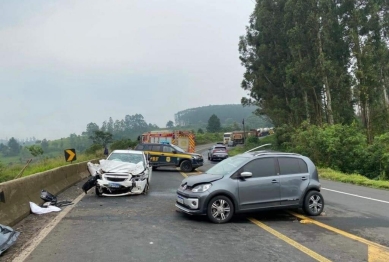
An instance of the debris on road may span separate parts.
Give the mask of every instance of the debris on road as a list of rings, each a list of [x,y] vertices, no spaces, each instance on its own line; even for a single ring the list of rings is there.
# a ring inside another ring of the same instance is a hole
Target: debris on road
[[[20,232],[15,231],[10,227],[0,224],[0,257],[3,252],[4,252],[15,243],[20,233]]]
[[[45,190],[41,190],[41,193],[40,198],[46,202],[41,206],[45,207],[50,206],[62,207],[63,206],[71,205],[74,204],[70,201],[64,200],[66,201],[60,201],[58,202],[57,196],[55,196],[49,192]]]
[[[41,207],[36,204],[32,202],[28,202],[30,203],[30,208],[32,213],[37,214],[44,214],[48,213],[61,211],[62,210],[58,207],[51,205],[50,205],[46,207]]]

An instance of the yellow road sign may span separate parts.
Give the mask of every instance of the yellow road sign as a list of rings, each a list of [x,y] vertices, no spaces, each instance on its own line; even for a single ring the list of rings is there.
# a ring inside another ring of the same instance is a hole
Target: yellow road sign
[[[65,151],[64,149],[65,157],[66,162],[71,162],[76,160],[76,153],[75,149],[66,149]]]

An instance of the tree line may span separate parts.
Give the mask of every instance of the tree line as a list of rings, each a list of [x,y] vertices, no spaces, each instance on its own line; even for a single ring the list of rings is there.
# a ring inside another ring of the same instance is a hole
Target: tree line
[[[388,31],[389,25],[388,0],[282,0],[278,1],[268,0],[257,0],[245,34],[240,39],[239,45],[240,59],[246,69],[241,87],[250,92],[250,98],[242,98],[242,105],[258,105],[257,113],[268,115],[276,126],[284,124],[293,127],[299,127],[304,121],[318,126],[338,124],[350,124],[356,120],[360,122],[367,139],[371,143],[374,136],[388,131],[389,123],[388,99],[389,77],[389,53],[388,49],[389,37]]]

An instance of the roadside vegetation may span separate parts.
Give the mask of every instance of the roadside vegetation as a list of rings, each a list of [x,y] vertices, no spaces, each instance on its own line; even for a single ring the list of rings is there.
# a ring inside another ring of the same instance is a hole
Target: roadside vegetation
[[[308,125],[305,130],[278,129],[275,135],[271,135],[260,139],[253,137],[248,138],[245,145],[239,145],[229,150],[229,155],[232,156],[242,153],[259,146],[270,143],[271,145],[256,150],[276,150],[284,152],[293,152],[302,154],[308,156],[317,165],[320,178],[330,180],[381,189],[389,189],[388,171],[389,163],[387,158],[389,143],[387,134],[377,137],[373,145],[367,145],[363,135],[356,127],[348,126],[334,125],[323,129]],[[310,137],[313,133],[316,139]]]

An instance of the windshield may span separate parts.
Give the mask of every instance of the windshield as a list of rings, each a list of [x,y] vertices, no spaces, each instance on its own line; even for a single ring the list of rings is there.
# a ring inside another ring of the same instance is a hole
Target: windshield
[[[207,174],[216,175],[226,175],[230,173],[239,167],[240,167],[243,162],[247,161],[247,158],[245,157],[239,157],[235,156],[237,157],[231,157],[226,159],[221,162],[220,162],[211,168],[206,172]]]
[[[231,134],[224,134],[224,138],[225,137],[227,138],[231,136]]]
[[[141,154],[123,153],[113,153],[106,159],[108,160],[112,160],[124,162],[127,162],[136,164],[140,162],[143,162],[143,155]]]
[[[171,144],[172,147],[178,152],[186,153],[185,152],[182,148],[181,148],[175,145]]]

